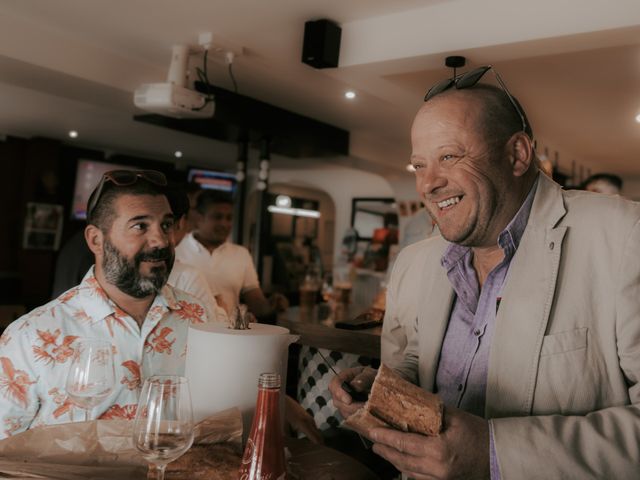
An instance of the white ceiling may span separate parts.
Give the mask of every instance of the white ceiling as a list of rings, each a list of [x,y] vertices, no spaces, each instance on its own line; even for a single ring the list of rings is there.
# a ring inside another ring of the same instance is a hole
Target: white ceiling
[[[443,65],[445,55],[460,54],[469,58],[469,67],[491,63],[497,67],[512,92],[520,98],[531,120],[542,151],[557,152],[561,168],[569,172],[573,161],[586,170],[615,172],[628,178],[640,175],[640,163],[635,159],[640,146],[640,125],[633,120],[640,111],[640,3],[636,0],[537,0],[227,0],[54,0],[0,0],[0,134],[65,138],[69,129],[80,131],[79,144],[119,152],[172,160],[175,149],[184,151],[183,163],[233,168],[235,146],[133,121],[132,91],[140,84],[165,80],[172,44],[195,44],[201,31],[243,47],[246,52],[233,63],[240,93],[351,131],[351,157],[332,160],[388,175],[402,175],[409,155],[408,129],[427,87],[450,74]],[[330,18],[342,26],[340,68],[316,70],[300,62],[305,20]],[[208,73],[212,83],[231,90],[232,84],[222,57],[213,56]],[[276,166],[300,168],[321,163],[311,160],[276,158]],[[352,88],[359,96],[348,102],[342,94]]]

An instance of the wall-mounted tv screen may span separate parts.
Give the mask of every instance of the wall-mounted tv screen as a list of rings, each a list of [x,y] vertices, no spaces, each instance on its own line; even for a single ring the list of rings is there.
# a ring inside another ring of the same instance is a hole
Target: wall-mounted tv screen
[[[219,190],[233,194],[236,186],[236,179],[235,174],[203,169],[191,168],[188,173],[188,181],[198,184],[201,188],[206,189]]]
[[[81,220],[86,219],[86,209],[89,197],[105,172],[118,169],[136,169],[136,167],[105,162],[89,160],[79,160],[77,168],[74,194],[71,213],[72,219]]]

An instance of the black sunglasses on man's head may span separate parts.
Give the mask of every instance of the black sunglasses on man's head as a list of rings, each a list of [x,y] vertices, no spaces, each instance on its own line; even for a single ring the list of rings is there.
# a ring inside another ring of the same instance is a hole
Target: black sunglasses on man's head
[[[106,183],[110,182],[117,186],[127,186],[135,184],[139,179],[143,179],[155,185],[162,186],[167,186],[167,181],[165,175],[161,172],[150,170],[113,170],[104,173],[98,185],[91,196],[87,208],[87,218],[90,218],[102,195]]]
[[[521,120],[522,124],[522,131],[532,137],[531,129],[521,108],[516,100],[510,93],[502,79],[496,70],[490,65],[486,65],[456,76],[452,78],[448,78],[437,83],[428,90],[424,98],[425,102],[437,95],[455,86],[456,89],[463,89],[472,87],[477,84],[487,71],[492,70],[500,87],[504,92],[513,106]]]

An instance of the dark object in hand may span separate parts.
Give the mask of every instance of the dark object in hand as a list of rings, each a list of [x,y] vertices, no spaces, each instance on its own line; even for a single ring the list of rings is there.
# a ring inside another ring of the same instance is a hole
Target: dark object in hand
[[[381,325],[383,321],[385,310],[374,308],[370,308],[370,309],[357,316],[356,318],[350,321],[338,322],[334,325],[337,328],[354,330],[372,328]]]
[[[368,398],[368,392],[362,392],[358,391],[346,381],[343,381],[341,385],[342,389],[346,391],[350,395],[354,401],[359,402],[366,402]]]

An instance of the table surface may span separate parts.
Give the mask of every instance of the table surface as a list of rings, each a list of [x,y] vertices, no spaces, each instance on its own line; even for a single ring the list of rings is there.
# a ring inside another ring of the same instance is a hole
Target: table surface
[[[288,461],[289,468],[292,474],[302,480],[306,479],[317,480],[379,480],[378,476],[361,463],[350,457],[336,450],[320,445],[316,445],[305,439],[298,439],[286,438],[285,444],[291,453],[291,457]]]
[[[339,309],[333,314],[327,304],[321,304],[309,309],[302,309],[298,307],[290,307],[287,312],[280,315],[278,319],[278,325],[288,328],[292,334],[301,335],[298,343],[310,346],[375,358],[380,358],[380,338],[382,327],[378,326],[372,328],[357,330],[342,329],[334,327],[337,322],[345,322],[355,318],[359,314],[365,311],[367,307],[356,305],[350,305],[344,309]]]
[[[291,454],[287,461],[289,470],[295,480],[379,480],[379,477],[360,462],[338,451],[322,445],[316,445],[305,439],[285,438],[285,444]],[[139,467],[135,469],[132,467],[98,466],[65,465],[61,463],[39,463],[35,461],[26,462],[22,459],[1,458],[0,463],[0,478],[5,479],[23,480],[29,478],[37,478],[43,480],[83,480],[88,477],[98,480],[112,480],[124,478],[140,480],[147,479],[146,468]],[[234,471],[233,477],[224,480],[235,480],[237,476]]]

